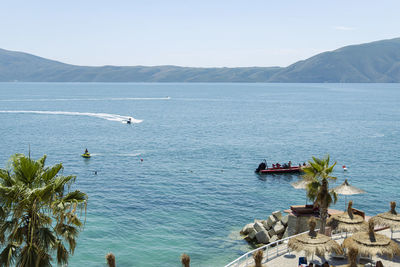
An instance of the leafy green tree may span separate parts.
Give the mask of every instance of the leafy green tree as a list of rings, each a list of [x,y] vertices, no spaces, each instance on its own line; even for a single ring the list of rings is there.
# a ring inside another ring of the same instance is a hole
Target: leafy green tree
[[[10,158],[10,166],[6,169],[0,169],[0,266],[35,267],[41,267],[52,266],[52,260],[55,255],[58,265],[67,264],[69,255],[74,253],[79,232],[83,226],[81,218],[86,216],[87,195],[79,190],[71,191],[70,187],[75,180],[76,176],[65,176],[58,174],[63,168],[62,163],[49,167],[45,167],[46,155],[36,161],[21,154],[16,154]]]
[[[326,222],[328,215],[328,209],[331,204],[337,202],[337,196],[335,192],[329,190],[329,181],[334,181],[338,178],[331,176],[331,174],[337,162],[330,166],[330,159],[329,155],[328,155],[321,159],[314,157],[312,157],[313,160],[308,162],[310,163],[303,169],[304,173],[303,178],[309,182],[307,185],[307,196],[310,200],[314,202],[314,205],[318,206],[320,211],[321,227],[321,232],[325,233]]]

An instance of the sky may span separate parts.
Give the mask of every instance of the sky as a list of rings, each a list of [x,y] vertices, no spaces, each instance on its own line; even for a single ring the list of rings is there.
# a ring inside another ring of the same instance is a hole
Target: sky
[[[0,48],[30,53],[39,56],[72,64],[93,66],[112,65],[130,66],[135,65],[173,65],[197,67],[210,67],[287,66],[297,61],[302,60],[321,52],[332,50],[348,45],[400,37],[400,0],[333,0],[291,0],[269,1],[201,0],[197,1],[185,0],[132,0],[128,1],[116,0],[70,0],[66,1],[42,0],[33,1],[7,0],[0,0]]]

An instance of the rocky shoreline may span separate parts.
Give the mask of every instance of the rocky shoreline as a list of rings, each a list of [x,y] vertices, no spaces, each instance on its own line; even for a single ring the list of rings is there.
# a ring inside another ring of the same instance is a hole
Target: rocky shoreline
[[[288,225],[289,217],[288,215],[282,216],[281,211],[275,211],[265,220],[254,220],[254,223],[250,223],[243,227],[243,228],[240,232],[241,235],[243,235],[245,240],[250,243],[258,245],[259,244],[268,244],[285,238],[289,236],[289,229]]]

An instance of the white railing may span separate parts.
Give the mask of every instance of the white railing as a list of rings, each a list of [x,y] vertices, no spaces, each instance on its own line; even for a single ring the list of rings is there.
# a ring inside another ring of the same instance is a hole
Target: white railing
[[[305,233],[310,232],[308,231],[302,233],[285,238],[268,244],[248,252],[235,260],[224,266],[227,267],[246,267],[254,264],[252,256],[254,252],[262,249],[264,250],[264,254],[262,263],[266,263],[269,261],[287,253],[291,254],[290,253],[290,249],[287,245],[290,239]],[[342,232],[338,234],[332,235],[332,239],[338,239],[343,238]]]

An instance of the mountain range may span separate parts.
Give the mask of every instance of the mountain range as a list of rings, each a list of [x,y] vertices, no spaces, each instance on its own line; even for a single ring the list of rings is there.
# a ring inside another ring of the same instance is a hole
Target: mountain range
[[[205,68],[170,66],[107,66],[95,67],[71,65],[25,53],[0,49],[0,82],[11,82],[15,81],[24,82],[258,82],[335,83],[400,83],[400,38],[396,38],[368,43],[343,47],[333,51],[323,52],[305,60],[299,61],[287,67],[251,67],[223,68]]]

